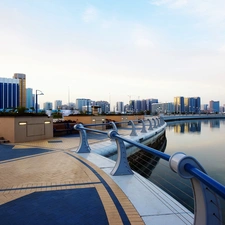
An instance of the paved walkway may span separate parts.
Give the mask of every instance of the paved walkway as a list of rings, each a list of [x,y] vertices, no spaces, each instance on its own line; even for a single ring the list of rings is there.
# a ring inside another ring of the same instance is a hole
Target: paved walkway
[[[113,224],[144,224],[142,219],[127,197],[110,177],[102,170],[87,160],[81,157],[77,153],[70,151],[77,148],[79,144],[79,137],[75,135],[74,136],[60,137],[47,140],[16,144],[8,144],[0,145],[0,224],[3,225],[32,225],[40,224],[45,225],[80,224],[96,224],[100,225]],[[104,140],[104,136],[89,134],[89,143],[96,143]],[[128,134],[130,130],[123,130],[124,134]]]

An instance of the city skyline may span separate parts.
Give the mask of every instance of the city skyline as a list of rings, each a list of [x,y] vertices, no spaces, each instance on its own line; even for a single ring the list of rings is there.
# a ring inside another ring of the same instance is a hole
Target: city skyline
[[[0,13],[1,17],[0,28],[0,56],[1,62],[0,77],[11,78],[15,72],[26,74],[27,87],[42,91],[44,95],[39,98],[40,103],[52,102],[56,99],[61,99],[63,103],[74,102],[78,98],[89,98],[97,101],[104,100],[111,103],[111,107],[115,106],[117,101],[128,103],[130,99],[138,99],[157,98],[161,102],[173,102],[174,96],[201,96],[202,102],[208,104],[210,100],[219,100],[222,106],[225,102],[224,88],[223,84],[225,80],[225,67],[224,63],[225,53],[225,2],[221,0],[211,1],[160,0],[130,1],[126,0],[116,2],[110,0],[106,2],[97,0],[89,1],[30,1],[0,1]]]

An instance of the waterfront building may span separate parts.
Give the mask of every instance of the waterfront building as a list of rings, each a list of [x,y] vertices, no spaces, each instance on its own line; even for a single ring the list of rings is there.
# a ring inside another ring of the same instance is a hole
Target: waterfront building
[[[135,108],[135,100],[130,100],[129,103],[129,109],[131,113],[133,113]]]
[[[129,113],[130,111],[129,103],[128,105],[127,103],[124,107],[124,111],[125,113]]]
[[[83,107],[86,106],[88,110],[87,111],[91,113],[91,101],[92,100],[83,98],[79,98],[77,99],[76,100],[76,109],[80,111],[83,111]]]
[[[185,111],[184,108],[184,97],[182,96],[177,96],[179,97],[174,97],[174,101],[175,111],[177,113],[183,113]]]
[[[153,103],[152,106],[152,113],[153,115],[162,113],[169,114],[174,112],[174,105],[171,101],[170,103]]]
[[[116,112],[120,113],[124,113],[124,103],[122,102],[116,102]]]
[[[141,111],[146,112],[147,110],[147,100],[143,99],[142,101],[141,99]]]
[[[54,109],[57,110],[62,109],[62,100],[55,100],[54,103]]]
[[[19,81],[19,106],[22,107],[26,107],[26,75],[21,73],[15,73],[13,77],[14,79],[18,79]]]
[[[188,103],[189,113],[194,113],[195,111],[195,101],[193,97],[189,97],[191,98],[188,98]]]
[[[74,110],[76,105],[74,102],[70,102],[69,101],[68,106],[71,110]]]
[[[200,97],[196,97],[194,98],[195,100],[195,113],[200,113],[201,109],[201,101]]]
[[[43,109],[46,110],[52,110],[53,108],[52,102],[45,102],[43,105]]]
[[[26,91],[26,108],[31,109],[29,108],[34,108],[34,100],[33,89],[31,88],[27,88]]]
[[[19,107],[19,81],[18,79],[8,78],[0,78],[0,109],[15,108]]]
[[[201,101],[200,97],[182,97],[178,96],[180,97],[174,97],[175,112],[178,113],[200,113],[201,107]]]
[[[209,111],[212,113],[219,113],[220,109],[220,102],[219,101],[215,101],[211,100],[209,103]]]
[[[110,112],[110,103],[106,101],[96,101],[95,104],[95,106],[99,106],[98,111],[99,114],[106,113],[106,114]]]
[[[201,111],[206,112],[208,112],[208,104],[203,104],[201,107]]]
[[[134,105],[134,113],[142,112],[141,111],[141,100],[135,100]]]
[[[149,110],[151,114],[152,112],[152,104],[154,103],[158,103],[158,99],[150,98],[152,99],[146,99],[146,109],[148,112]]]
[[[201,104],[200,97],[193,97],[189,98],[189,112],[192,113],[200,113],[201,108]]]
[[[191,98],[185,97],[184,100],[184,112],[187,113],[189,112],[189,99]]]

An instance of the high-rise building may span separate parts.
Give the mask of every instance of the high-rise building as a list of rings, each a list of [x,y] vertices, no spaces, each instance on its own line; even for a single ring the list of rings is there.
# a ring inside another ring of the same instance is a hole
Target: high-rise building
[[[134,105],[134,113],[137,113],[141,111],[141,100],[135,100]]]
[[[195,113],[195,107],[196,103],[195,105],[195,99],[193,97],[189,97],[191,98],[188,98],[188,110],[189,108],[188,112],[191,113]]]
[[[211,100],[209,103],[209,109],[211,113],[219,113],[220,109],[220,102],[219,101],[215,101]]]
[[[174,104],[170,102],[171,103],[152,103],[152,113],[153,115],[163,113],[169,113],[169,114],[174,112]]]
[[[79,98],[77,99],[76,100],[76,109],[80,111],[83,111],[83,106],[86,106],[87,107],[87,111],[90,112],[91,112],[91,100],[89,99]]]
[[[58,110],[62,108],[62,100],[55,100],[54,105],[54,109],[57,110]]]
[[[116,102],[116,111],[119,113],[124,113],[124,103],[122,102]]]
[[[52,102],[45,102],[43,105],[43,109],[46,110],[52,110]]]
[[[179,96],[174,98],[175,112],[178,113],[200,113],[201,107],[201,101],[200,97],[181,97]]]
[[[33,89],[31,88],[27,88],[26,91],[26,108],[31,109],[29,108],[34,108],[34,100]]]
[[[146,99],[146,109],[148,112],[149,110],[151,114],[152,112],[152,104],[154,103],[158,103],[158,99],[154,99],[153,98],[149,99]]]
[[[13,77],[14,79],[18,79],[19,81],[19,106],[22,107],[26,107],[26,75],[21,73],[15,73]]]
[[[12,108],[16,108],[19,107],[19,81],[18,79],[6,78],[0,78],[0,109]]]
[[[129,108],[130,112],[134,112],[135,106],[135,100],[130,100],[129,103]]]
[[[105,101],[97,101],[95,102],[96,106],[99,106],[100,107],[98,111],[100,113],[109,113],[110,111],[110,106],[109,102]]]
[[[184,111],[184,97],[180,96],[176,97],[174,97],[174,101],[175,111],[177,113],[183,113]]]
[[[147,102],[144,98],[142,101],[141,99],[141,111],[145,112],[147,109]]]

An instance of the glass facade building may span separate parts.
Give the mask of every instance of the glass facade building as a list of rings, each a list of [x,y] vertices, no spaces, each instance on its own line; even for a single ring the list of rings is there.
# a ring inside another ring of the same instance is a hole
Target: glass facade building
[[[6,78],[0,78],[0,109],[15,108],[19,107],[19,96],[20,98],[19,91],[19,81],[18,79]]]
[[[124,103],[122,102],[116,102],[116,112],[120,113],[124,113]]]
[[[27,88],[26,91],[26,108],[30,109],[32,106],[34,109],[34,104],[33,89],[31,88]]]

